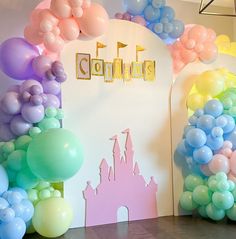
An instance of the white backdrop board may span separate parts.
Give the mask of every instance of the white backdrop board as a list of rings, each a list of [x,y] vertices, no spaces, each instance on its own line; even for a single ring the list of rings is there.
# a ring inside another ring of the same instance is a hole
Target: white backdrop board
[[[121,152],[124,147],[124,140],[119,133],[123,130],[129,128],[132,134],[134,154],[134,160],[139,163],[140,172],[148,182],[152,175],[158,185],[157,202],[159,216],[173,215],[172,174],[171,147],[169,97],[172,80],[172,64],[169,52],[165,44],[150,31],[140,25],[125,21],[111,20],[108,31],[104,36],[88,41],[74,41],[66,46],[61,57],[63,63],[69,79],[62,87],[62,104],[66,117],[63,122],[63,127],[73,131],[80,139],[84,149],[85,162],[77,175],[65,183],[65,198],[72,204],[75,216],[73,227],[85,226],[85,201],[81,192],[86,188],[86,182],[90,181],[94,189],[99,184],[99,165],[104,157],[111,166],[113,161],[112,154],[113,142],[108,141],[110,137],[117,134],[121,141]],[[76,53],[88,53],[95,59],[96,45],[98,41],[108,46],[100,51],[100,58],[111,61],[116,57],[116,45],[118,41],[128,44],[127,48],[120,49],[120,56],[126,64],[135,61],[136,54],[135,49],[136,45],[142,45],[146,50],[139,53],[139,60],[156,60],[156,81],[150,82],[141,79],[135,79],[129,82],[125,82],[116,79],[113,83],[105,83],[102,77],[92,76],[92,80],[76,80],[76,63],[75,59]]]
[[[179,206],[179,202],[180,196],[183,191],[184,178],[189,172],[182,159],[175,157],[175,151],[178,144],[181,140],[183,134],[184,126],[188,124],[188,114],[186,104],[186,100],[189,93],[191,89],[194,84],[194,76],[208,70],[213,70],[219,68],[227,68],[231,72],[236,73],[236,67],[235,69],[236,62],[236,58],[228,55],[219,54],[219,55],[216,61],[208,65],[197,62],[187,65],[181,72],[177,77],[174,84],[173,83],[171,98],[171,112],[172,134],[172,156],[174,161],[173,168],[173,175],[174,203],[174,214],[175,216],[186,214]]]

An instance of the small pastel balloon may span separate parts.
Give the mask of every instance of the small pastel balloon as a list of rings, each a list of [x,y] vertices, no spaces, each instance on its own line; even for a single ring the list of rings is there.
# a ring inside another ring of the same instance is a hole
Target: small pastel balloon
[[[24,119],[25,120],[31,124],[30,127],[32,127],[32,123],[37,123],[41,121],[44,117],[44,109],[43,105],[33,105],[29,103],[27,103],[23,105],[21,112],[22,116]]]
[[[196,187],[200,185],[203,185],[204,183],[203,179],[198,175],[194,174],[192,174],[188,175],[185,179],[185,180],[184,184],[187,190],[193,192]]]
[[[58,95],[61,91],[61,85],[58,81],[54,80],[43,79],[42,81],[42,85],[45,93],[47,94]]]
[[[23,168],[27,166],[26,159],[26,152],[22,150],[17,150],[13,152],[8,156],[7,161],[7,165],[10,169],[15,171],[19,171]]]
[[[163,32],[163,24],[161,23],[156,23],[155,25],[154,23],[153,29],[155,33],[159,34]]]
[[[30,43],[34,45],[39,45],[43,43],[43,36],[39,34],[39,31],[38,26],[37,26],[33,24],[34,25],[27,25],[24,30],[24,36],[26,40]]]
[[[31,137],[27,135],[24,135],[19,137],[15,140],[14,145],[15,143],[15,149],[18,150],[25,150],[25,152],[28,148],[28,146],[32,139]]]
[[[197,59],[197,55],[194,51],[190,50],[189,50],[185,49],[187,50],[182,50],[180,53],[182,59],[186,64],[192,62],[193,62]]]
[[[207,137],[207,141],[206,144],[211,150],[216,151],[220,149],[223,145],[224,140],[222,136],[220,137],[213,137],[212,135],[208,135]]]
[[[224,134],[227,134],[233,131],[235,127],[235,123],[234,118],[228,115],[224,114],[223,116],[226,118],[227,122],[225,126],[223,127],[222,128],[224,132]],[[231,141],[230,139],[229,141]]]
[[[212,203],[211,203],[207,205],[206,210],[207,216],[213,220],[218,221],[222,220],[225,216],[225,210],[221,209],[220,209],[217,207]]]
[[[218,55],[218,49],[216,45],[212,43],[208,43],[208,42],[204,44],[204,49],[199,55],[200,60],[204,63],[207,64],[209,64],[215,61]]]
[[[176,20],[174,20],[171,22],[173,26],[173,30],[169,33],[169,36],[174,39],[176,39],[180,37],[181,37],[181,36],[184,32],[185,26],[184,28],[184,23],[182,21],[178,20],[174,19]]]
[[[79,18],[83,16],[83,13],[84,11],[82,7],[74,7],[76,8],[72,8],[72,14],[75,18]]]
[[[38,57],[33,60],[32,66],[34,71],[37,76],[41,77],[41,78],[45,76],[46,71],[48,71],[51,67],[52,61],[49,57],[41,55],[41,56]]]
[[[4,223],[8,223],[14,220],[15,216],[15,213],[13,209],[11,208],[6,208],[1,210],[0,211],[0,221],[2,221]]]
[[[51,33],[50,34],[50,38],[49,35],[45,36],[44,41],[45,48],[49,51],[56,53],[60,52],[63,48],[65,44],[65,42],[60,36],[56,36]]]
[[[109,18],[107,13],[105,9],[100,5],[96,3],[92,3],[90,7],[85,9],[84,8],[84,13],[82,17],[79,19],[79,23],[80,29],[84,35],[91,37],[97,37],[105,33],[108,27]],[[148,0],[144,0],[146,1]]]
[[[214,99],[209,101],[205,104],[204,109],[204,111],[205,113],[213,116],[213,117],[217,117],[221,115],[223,112],[223,106],[221,102],[218,100]]]
[[[234,202],[234,204],[231,208],[226,211],[226,214],[229,219],[233,221],[236,221],[236,205]]]
[[[160,18],[160,9],[156,8],[155,9],[152,5],[148,5],[145,9],[144,11],[144,15],[145,19],[149,22],[154,22]]]
[[[34,137],[40,133],[41,133],[41,129],[38,127],[32,127],[29,131],[29,135],[33,138]]]
[[[207,41],[211,42],[215,42],[216,38],[216,32],[212,29],[207,29]]]
[[[33,95],[32,97],[31,95],[30,102],[31,104],[35,106],[37,106],[42,105],[43,101],[42,97],[38,95]]]
[[[74,40],[78,38],[80,33],[79,25],[77,23],[73,18],[68,18],[70,19],[64,19],[60,21],[59,26],[60,31],[62,36],[64,40],[70,41]]]
[[[203,146],[206,142],[206,136],[205,132],[200,129],[193,129],[189,130],[186,136],[186,139],[189,145],[195,148],[199,148]]]
[[[132,15],[141,15],[143,12],[145,8],[148,4],[148,0],[126,0],[125,3],[126,8],[127,12],[128,12]]]
[[[42,130],[40,131],[44,131],[52,128],[60,128],[61,126],[60,121],[55,118],[45,118],[40,122],[39,121],[38,127]]]
[[[197,121],[197,128],[201,129],[207,134],[209,134],[211,130],[212,130],[215,125],[215,118],[213,116],[205,114],[205,115],[200,116]]]
[[[161,18],[166,18],[169,20],[167,21],[171,21],[174,20],[175,16],[175,11],[173,10],[174,9],[168,6],[165,6],[161,8]]]
[[[187,105],[191,110],[195,111],[196,109],[203,108],[204,104],[204,97],[200,94],[196,93],[192,93],[194,94],[189,95],[187,99]]]
[[[22,207],[23,205],[24,210],[23,215],[22,213],[21,218],[25,221],[23,222],[27,222],[31,220],[33,216],[34,212],[34,207],[30,201],[26,199],[23,199],[21,202]]]
[[[180,198],[180,204],[181,208],[182,208],[187,211],[191,211],[197,208],[198,206],[196,202],[194,201],[193,200],[193,193],[188,191],[184,191],[186,192],[183,192]]]
[[[230,209],[234,204],[234,198],[231,192],[226,191],[224,192],[217,192],[213,193],[212,200],[213,203],[217,208],[225,210]]]
[[[206,176],[211,176],[212,174],[212,173],[209,168],[208,164],[202,164],[204,165],[200,165],[200,169],[202,173]]]
[[[14,115],[20,113],[20,112],[22,105],[21,103],[19,94],[15,92],[8,92],[2,97],[1,104],[1,109],[7,114]]]
[[[35,86],[39,87],[41,92],[43,92],[43,89],[41,83],[35,80],[28,80],[26,81],[25,81],[21,84],[20,89],[20,93],[29,92],[30,92],[31,87]]]
[[[1,108],[1,105],[0,108],[0,123],[8,123],[12,120],[13,116],[13,115],[5,113]]]
[[[48,118],[52,118],[57,116],[58,112],[59,111],[55,108],[53,107],[49,107],[45,110],[45,114]]]
[[[200,148],[194,150],[193,154],[193,158],[195,161],[196,162],[200,164],[206,164],[212,159],[213,153],[211,149],[207,146],[204,146]]]
[[[32,61],[33,59],[39,55],[38,49],[22,38],[10,38],[1,44],[0,49],[0,63],[2,71],[7,75],[15,79],[19,80],[23,80],[28,79],[33,76]]]
[[[209,163],[209,168],[211,171],[211,172],[215,174],[219,172],[223,172],[227,174],[229,173],[230,167],[228,158],[223,155],[219,154],[215,154],[217,155],[214,155],[212,159]]]
[[[198,25],[193,26],[189,31],[188,34],[189,38],[195,40],[196,42],[200,42],[200,43],[205,41],[207,40],[207,36],[208,34],[207,30],[204,26]]]
[[[72,15],[72,10],[70,5],[69,4],[67,0],[52,0],[51,3],[50,8],[53,14],[54,14],[59,18],[70,18]]]
[[[6,142],[11,140],[15,138],[15,134],[11,131],[10,126],[10,124],[8,124],[0,123],[0,141]]]
[[[199,185],[194,189],[193,194],[193,200],[198,204],[202,206],[204,206],[208,205],[211,201],[212,193],[207,186],[203,185]]]
[[[0,182],[1,180],[0,187],[0,195],[1,195],[6,191],[7,191],[9,185],[9,181],[8,178],[7,173],[2,165],[0,165]]]
[[[123,18],[123,14],[121,13],[116,13],[115,16],[116,19],[122,20]]]
[[[60,101],[57,96],[56,96],[52,94],[47,94],[47,100],[45,104],[44,102],[44,107],[46,108],[50,107],[59,108],[60,106]]]
[[[28,134],[29,129],[32,127],[32,123],[29,122],[24,119],[21,115],[18,115],[14,117],[11,121],[10,126],[11,130],[15,135],[19,136],[23,135]]]
[[[151,2],[153,7],[156,8],[160,8],[166,5],[166,0],[152,0]]]
[[[38,203],[35,208],[35,212],[32,221],[34,227],[37,232],[41,235],[47,237],[58,237],[64,234],[69,228],[72,222],[73,217],[73,213],[71,208],[67,202],[62,198],[48,198]]]
[[[132,18],[132,22],[134,22],[142,26],[146,26],[146,22],[144,18],[141,16],[135,16]]]
[[[123,20],[131,21],[132,16],[127,12],[123,14]]]

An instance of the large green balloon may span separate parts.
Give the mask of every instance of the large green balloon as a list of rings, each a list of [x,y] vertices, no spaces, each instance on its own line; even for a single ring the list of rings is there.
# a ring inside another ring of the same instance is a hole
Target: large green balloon
[[[35,175],[42,179],[46,181],[54,182],[58,182],[63,181],[75,175],[80,168],[82,164],[83,160],[83,156],[81,147],[80,143],[74,134],[67,130],[59,128],[60,129],[50,129],[41,133],[34,137],[29,146],[27,153],[27,161],[30,168]]]

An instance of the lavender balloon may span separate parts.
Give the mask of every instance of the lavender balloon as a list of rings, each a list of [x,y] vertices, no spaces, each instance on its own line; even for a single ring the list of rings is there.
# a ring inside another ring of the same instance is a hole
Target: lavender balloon
[[[0,141],[2,141],[6,142],[11,140],[15,138],[15,136],[12,132],[10,128],[10,125],[8,124],[1,124],[0,122]]]
[[[43,79],[42,84],[43,88],[45,93],[49,94],[58,95],[60,93],[61,89],[60,83],[54,80],[51,80]]]
[[[52,62],[51,58],[50,58],[46,56],[41,55],[34,59],[32,64],[33,68],[34,71],[37,76],[42,78],[44,77],[46,72],[50,69],[51,69]]]
[[[3,97],[1,101],[1,107],[4,112],[8,114],[12,114],[12,115],[20,113],[20,112],[22,105],[20,101],[20,97],[18,93],[14,92],[7,92]]]
[[[28,134],[29,129],[32,127],[32,124],[28,122],[24,119],[23,119],[21,115],[16,115],[18,116],[15,116],[12,120],[10,124],[11,131],[16,135],[19,136],[23,135]]]
[[[12,85],[14,86],[10,86],[7,91],[10,92],[12,91],[18,93],[20,92],[20,85]]]
[[[47,94],[47,100],[45,104],[44,102],[44,105],[45,109],[49,107],[59,108],[60,106],[60,101],[57,96],[51,94]]]
[[[22,38],[11,38],[2,43],[0,47],[0,67],[3,72],[7,75],[15,79],[19,80],[23,80],[28,79],[34,75],[34,72],[32,66],[32,60],[39,55],[38,49]]]
[[[1,108],[0,106],[0,123],[9,123],[13,117],[13,115],[8,114],[4,112]]]
[[[31,103],[27,103],[23,105],[21,112],[22,116],[27,122],[32,123],[37,123],[41,121],[44,117],[44,109],[43,105],[32,105]]]
[[[20,92],[22,93],[26,91],[30,92],[32,86],[36,86],[40,87],[40,91],[43,92],[43,88],[41,84],[39,84],[41,83],[35,80],[28,80],[24,82],[23,83],[20,87]]]

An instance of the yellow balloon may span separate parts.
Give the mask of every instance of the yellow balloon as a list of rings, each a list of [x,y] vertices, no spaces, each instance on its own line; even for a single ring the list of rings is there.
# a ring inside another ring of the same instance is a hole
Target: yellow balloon
[[[36,231],[37,232],[41,235],[45,237],[57,237],[63,235],[69,228],[71,224],[73,217],[73,213],[71,208],[69,204],[62,198],[49,198],[42,201],[41,201],[36,205],[34,215],[32,221],[34,227]]]
[[[196,87],[199,93],[203,95],[209,95],[213,97],[218,95],[224,90],[225,86],[225,79],[224,75],[219,72],[220,71],[214,70],[216,71],[207,71],[198,76],[196,80]]]
[[[204,104],[204,97],[201,95],[197,93],[192,93],[194,94],[189,95],[187,99],[187,107],[193,111],[197,110],[195,109],[203,108]]]

